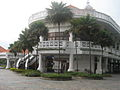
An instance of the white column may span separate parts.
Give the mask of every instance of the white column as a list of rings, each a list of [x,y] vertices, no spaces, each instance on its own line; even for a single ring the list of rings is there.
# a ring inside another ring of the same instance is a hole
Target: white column
[[[106,58],[105,70],[105,72],[108,72],[108,58]]]
[[[69,59],[69,67],[68,71],[74,71],[74,69],[73,64],[74,66],[73,61],[73,54],[70,54]]]
[[[100,55],[99,59],[99,63],[98,61],[96,73],[98,74],[102,74],[102,57]]]
[[[6,69],[9,69],[10,67],[10,61],[8,57],[7,58],[7,62]]]
[[[69,41],[73,42],[71,41],[73,41],[73,36],[71,31],[69,34]]]
[[[42,72],[43,72],[43,66],[42,63],[43,65],[42,60],[42,56],[43,55],[39,54],[39,65],[37,69],[38,70]]]
[[[41,43],[43,41],[43,37],[41,36],[39,38]]]

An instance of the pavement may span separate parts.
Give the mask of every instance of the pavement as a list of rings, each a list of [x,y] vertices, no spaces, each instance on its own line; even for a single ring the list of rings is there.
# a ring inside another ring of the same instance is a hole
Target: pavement
[[[103,80],[94,80],[82,79],[78,78],[70,81],[58,81],[46,80],[42,79],[39,77],[29,77],[21,76],[21,75],[11,71],[10,70],[0,69],[0,90],[120,90],[120,74],[115,75],[111,75],[114,77],[108,77]]]

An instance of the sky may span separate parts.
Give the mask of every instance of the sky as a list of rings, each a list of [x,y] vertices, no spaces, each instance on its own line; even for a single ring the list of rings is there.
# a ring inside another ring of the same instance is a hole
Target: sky
[[[50,4],[51,6],[51,1],[55,1],[59,2],[64,1],[62,2],[67,4],[65,5],[70,5],[70,4],[77,7],[81,9],[85,8],[87,0],[0,0],[0,46],[7,48],[9,45],[10,44],[17,40],[18,40],[19,35],[24,28],[27,27],[28,27],[28,20],[31,15],[37,12],[45,10],[45,8],[49,8]],[[88,0],[90,1],[90,5],[97,11],[102,12],[110,16],[116,21],[119,26],[120,24],[120,9],[119,11],[120,5],[120,0]]]

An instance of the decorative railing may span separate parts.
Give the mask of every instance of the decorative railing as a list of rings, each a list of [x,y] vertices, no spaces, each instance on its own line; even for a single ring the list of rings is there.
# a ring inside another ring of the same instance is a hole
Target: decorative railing
[[[74,42],[74,46],[75,48],[75,44],[78,48],[85,49],[89,49],[89,42],[87,41],[78,41]],[[91,49],[101,50],[101,46],[99,45],[94,45],[91,41],[90,43]]]
[[[75,52],[76,48],[76,46],[78,50],[85,51],[89,51],[89,41],[76,41],[72,42],[68,41],[60,40],[60,49],[65,49],[63,50],[67,49],[65,50],[72,49],[74,50],[71,52]],[[49,41],[43,41],[39,43],[39,47],[37,47],[41,50],[47,50],[51,49],[49,50],[59,49],[59,41],[57,40],[53,40]],[[120,51],[113,48],[110,48],[107,47],[103,48],[105,54],[108,55],[113,55],[119,57],[120,55]],[[91,50],[97,52],[101,52],[102,50],[101,46],[100,45],[96,45],[92,43],[94,42],[90,42]],[[79,54],[79,51],[78,52]]]
[[[5,52],[1,53],[0,54],[0,58],[19,58],[25,56],[21,53],[18,53],[16,57],[15,57],[13,53]]]
[[[95,11],[96,10],[90,10],[80,9],[80,10],[76,12],[77,11],[71,11],[74,13],[74,17],[78,17],[88,15],[86,14],[90,14],[90,15],[99,19],[105,22],[110,24],[112,26],[119,32],[120,32],[120,28],[118,24],[109,16],[103,13]],[[45,19],[47,15],[47,12],[46,11],[42,11],[34,14],[30,17],[28,23],[29,21],[29,24],[35,21]]]
[[[60,48],[68,48],[69,46],[69,42],[68,41],[60,40],[60,44],[58,40],[52,40],[50,41],[43,41],[39,43],[39,47],[37,48],[59,48],[59,44],[60,46]]]

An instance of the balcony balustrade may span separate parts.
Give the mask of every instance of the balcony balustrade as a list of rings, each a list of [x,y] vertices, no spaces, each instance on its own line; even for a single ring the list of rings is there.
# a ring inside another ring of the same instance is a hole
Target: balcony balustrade
[[[1,53],[0,54],[0,58],[11,58],[9,59],[14,58],[19,58],[24,56],[24,54],[20,53],[18,53],[16,57],[15,57],[13,53],[5,52]]]
[[[64,49],[69,47],[69,41],[60,40],[60,44],[59,41],[57,40],[53,40],[49,41],[43,41],[39,43],[39,47],[37,48],[54,48],[58,49],[59,47],[59,43],[60,45],[60,48],[63,48]]]
[[[60,49],[64,49],[68,50],[69,49],[73,49],[73,52],[75,52],[76,48],[75,50],[76,46],[78,50],[78,54],[80,50],[85,51],[89,51],[89,42],[87,41],[79,41],[73,42],[62,40],[60,40]],[[55,49],[59,49],[59,41],[57,40],[53,40],[49,41],[43,41],[39,43],[39,47],[37,48],[42,49],[52,49],[50,50]],[[111,55],[114,56],[112,55],[119,57],[120,55],[120,51],[118,50],[113,49],[115,48],[111,48],[105,47],[104,49],[103,47],[104,53],[105,54],[109,56]],[[102,50],[101,46],[99,45],[94,45],[92,41],[91,43],[91,51],[101,52]]]
[[[95,17],[99,20],[101,21],[102,19],[102,21],[107,23],[111,25],[111,26],[115,28],[115,30],[119,32],[120,34],[120,28],[118,24],[109,16],[103,13],[95,11],[96,10],[88,11],[90,10],[80,9],[81,10],[76,12],[74,11],[73,11],[75,19],[76,18],[83,16],[87,16],[85,15],[89,14],[94,17]],[[35,21],[40,20],[42,20],[46,18],[47,14],[47,12],[46,11],[42,11],[37,13],[36,13],[32,15],[29,19],[29,24],[30,24]]]

